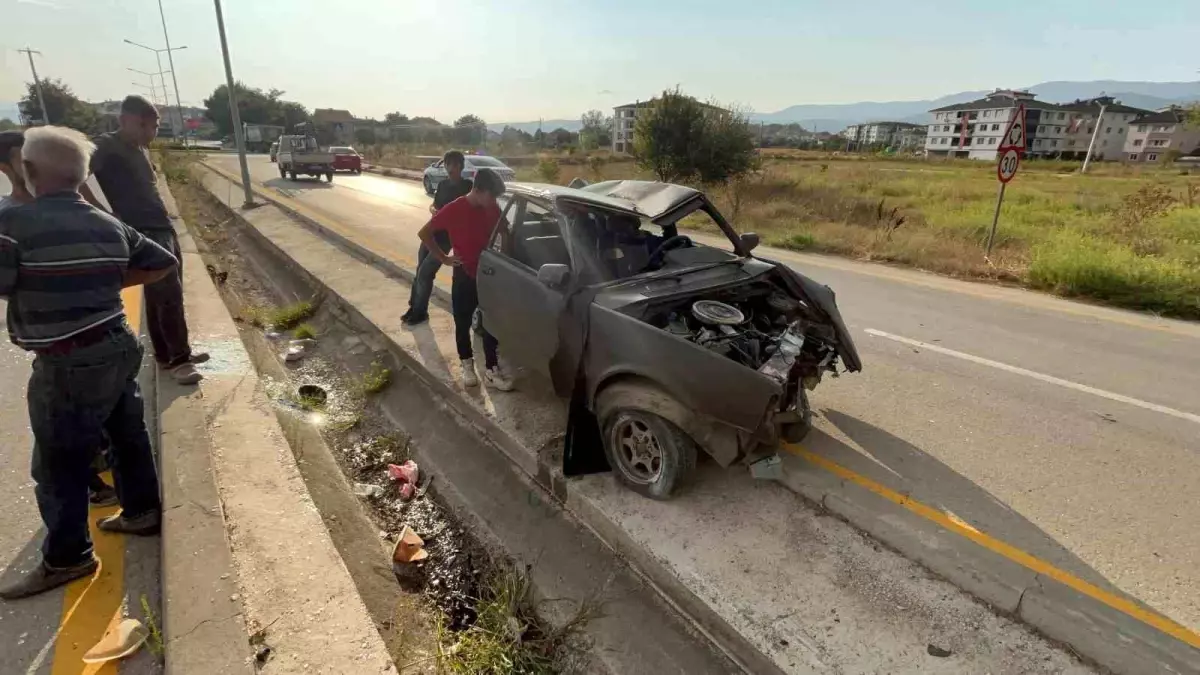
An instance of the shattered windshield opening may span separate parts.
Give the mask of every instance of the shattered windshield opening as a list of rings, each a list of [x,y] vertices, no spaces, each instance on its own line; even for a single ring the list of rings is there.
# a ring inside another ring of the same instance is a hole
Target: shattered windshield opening
[[[560,202],[558,206],[559,217],[563,220],[565,232],[569,233],[580,276],[586,284],[603,283],[630,277],[644,270],[652,254],[663,241],[675,235],[675,227],[664,228],[634,215],[583,204]]]

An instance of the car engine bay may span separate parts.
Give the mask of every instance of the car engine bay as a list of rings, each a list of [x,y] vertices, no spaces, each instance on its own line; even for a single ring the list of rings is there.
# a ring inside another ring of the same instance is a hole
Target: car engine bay
[[[723,291],[673,300],[668,305],[655,308],[647,317],[649,323],[676,336],[727,357],[774,379],[784,386],[787,400],[794,398],[796,384],[802,383],[808,389],[814,388],[825,371],[836,373],[837,359],[835,330],[808,304],[767,280]]]

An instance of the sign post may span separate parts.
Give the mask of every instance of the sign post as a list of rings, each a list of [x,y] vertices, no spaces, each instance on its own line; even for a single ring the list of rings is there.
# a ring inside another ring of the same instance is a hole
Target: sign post
[[[998,224],[999,217],[1007,183],[1015,176],[1019,167],[1021,155],[1025,148],[1025,104],[1020,104],[1017,108],[1015,115],[1006,128],[1001,144],[998,149],[997,177],[1000,183],[995,211],[987,242],[985,257],[989,258],[993,246]]]

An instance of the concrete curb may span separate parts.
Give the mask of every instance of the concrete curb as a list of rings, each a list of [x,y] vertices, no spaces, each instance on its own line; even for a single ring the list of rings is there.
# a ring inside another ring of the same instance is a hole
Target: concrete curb
[[[163,507],[162,540],[162,617],[166,675],[185,675],[195,673],[255,673],[247,631],[226,533],[226,525],[211,459],[211,449],[203,406],[180,404],[185,389],[167,378],[157,377],[155,409],[159,412],[160,468]],[[164,181],[159,186],[171,212],[177,213],[175,202]],[[181,238],[189,237],[182,219],[174,223]]]
[[[1117,673],[1200,673],[1200,651],[1148,624],[979,545],[897,506],[868,490],[829,474],[827,481],[789,482],[792,489],[978,598]],[[686,589],[671,572],[628,539],[615,524],[583,497],[574,493],[558,468],[523,447],[520,442],[408,355],[396,344],[392,350],[446,403],[481,429],[509,459],[543,486],[613,549],[621,553],[664,596],[747,672],[778,672],[777,668],[699,598]],[[411,280],[411,272],[301,216],[300,221],[360,259],[393,276]],[[341,303],[359,320],[371,323],[305,270],[296,270]],[[295,212],[260,191],[258,195],[295,217]],[[264,242],[286,260],[287,256],[259,233]]]

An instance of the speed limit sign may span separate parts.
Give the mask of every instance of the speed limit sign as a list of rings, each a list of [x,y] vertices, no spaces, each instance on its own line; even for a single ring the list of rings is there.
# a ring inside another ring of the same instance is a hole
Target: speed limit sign
[[[1016,175],[1020,162],[1020,153],[1015,149],[1008,149],[1001,154],[997,167],[997,175],[1001,183],[1007,183]]]

